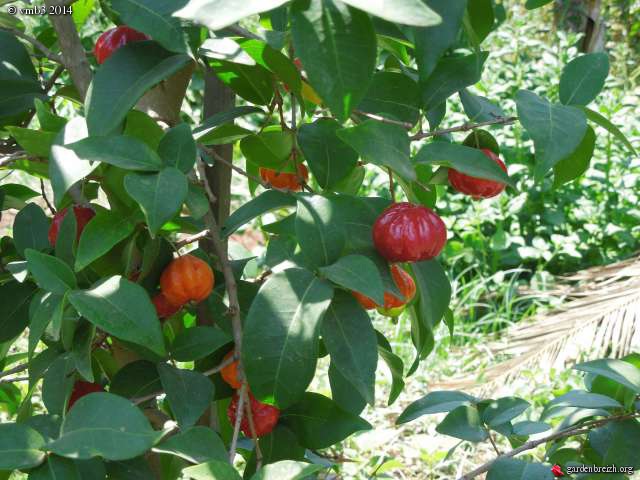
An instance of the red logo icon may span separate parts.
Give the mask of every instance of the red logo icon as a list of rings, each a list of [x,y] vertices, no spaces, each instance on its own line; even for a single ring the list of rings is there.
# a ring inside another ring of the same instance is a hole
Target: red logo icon
[[[555,477],[562,477],[565,475],[562,470],[561,466],[557,464],[555,464],[551,469],[551,471]]]

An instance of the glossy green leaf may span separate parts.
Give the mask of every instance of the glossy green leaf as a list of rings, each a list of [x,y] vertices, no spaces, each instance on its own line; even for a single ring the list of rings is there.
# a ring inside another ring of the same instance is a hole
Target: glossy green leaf
[[[550,430],[551,426],[547,424],[542,422],[530,421],[522,421],[513,424],[513,434],[521,436],[527,436],[536,434],[544,432]]]
[[[155,174],[128,174],[124,180],[124,187],[128,194],[138,202],[145,216],[149,230],[152,235],[157,233],[165,223],[172,219],[180,210],[188,194],[188,182],[186,177],[179,169],[172,167],[167,167]]]
[[[596,374],[610,379],[628,388],[637,393],[640,393],[640,369],[627,361],[615,359],[602,359],[576,364],[573,368],[580,371]]]
[[[287,207],[291,207],[296,206],[296,197],[292,194],[275,190],[267,190],[235,210],[225,223],[221,232],[222,237],[226,238],[233,234],[236,230],[250,221],[272,210]]]
[[[304,392],[314,376],[318,350],[319,324],[328,307],[333,295],[333,289],[327,282],[314,276],[312,272],[302,269],[288,269],[270,276],[261,287],[252,303],[245,320],[243,336],[243,363],[252,393],[263,402],[274,403],[280,408],[286,408],[298,400]]]
[[[281,413],[280,421],[293,431],[302,445],[311,449],[327,448],[343,440],[357,431],[368,430],[372,428],[370,424],[358,416],[340,409],[337,404],[328,398],[316,393],[305,392],[300,401]]]
[[[561,407],[575,407],[592,409],[605,408],[622,408],[621,404],[615,400],[604,395],[597,394],[579,390],[573,390],[554,399],[546,405],[545,412]]]
[[[122,135],[134,137],[144,142],[154,151],[158,149],[158,146],[161,140],[164,135],[164,131],[160,125],[154,119],[144,112],[137,110],[131,110],[127,115],[125,119],[125,126]]]
[[[498,164],[487,156],[480,150],[462,145],[454,144],[446,142],[435,141],[427,144],[422,147],[416,156],[414,161],[418,164],[424,164],[442,166],[455,169],[461,172],[474,177],[489,179],[515,187],[515,182],[502,170]]]
[[[488,56],[487,51],[482,53],[458,57],[447,57],[443,58],[438,62],[433,71],[429,76],[421,85],[422,104],[425,109],[429,110],[441,104],[450,96],[466,87],[470,86],[478,82],[480,79],[484,64]]]
[[[26,202],[31,199],[40,195],[41,194],[24,185],[7,183],[7,184],[0,185],[0,211],[4,210],[13,209],[20,210],[26,206]]]
[[[136,360],[122,367],[116,372],[111,381],[109,391],[114,394],[130,399],[142,397],[161,391],[162,387],[157,369],[156,364],[146,360]]]
[[[478,410],[475,406],[461,405],[449,412],[442,422],[435,428],[438,433],[473,442],[479,442],[483,441],[487,438],[488,433],[482,425]]]
[[[632,154],[636,155],[636,152],[632,145],[619,128],[609,121],[608,119],[597,112],[586,107],[581,107],[584,112],[589,120],[604,128],[622,143],[623,143]]]
[[[414,26],[432,26],[440,24],[442,20],[438,14],[429,5],[419,0],[395,0],[392,2],[374,2],[366,0],[346,0],[345,3],[391,22]]]
[[[95,217],[91,219],[82,232],[76,253],[75,270],[80,271],[96,260],[104,255],[120,242],[129,236],[135,228],[135,224],[131,216],[125,215],[108,210],[101,209],[97,209]]]
[[[187,48],[179,19],[172,17],[173,12],[177,10],[183,3],[170,0],[111,0],[111,7],[117,13],[124,24],[146,34],[168,50],[178,52],[185,52]]]
[[[351,294],[337,291],[321,323],[321,334],[326,347],[331,357],[331,362],[369,404],[374,405],[375,378],[378,356],[376,335],[369,317]]]
[[[87,162],[100,162],[105,163],[128,170],[157,171],[162,168],[162,162],[159,156],[153,151],[143,142],[133,137],[125,136],[119,136],[103,137],[93,136],[65,146],[65,148],[72,151],[78,158]]]
[[[31,428],[24,425],[13,423],[4,423],[0,425],[0,470],[10,470],[34,467],[43,462],[45,458],[45,454],[43,450],[44,444],[44,439],[38,432]]]
[[[324,465],[292,460],[283,460],[266,465],[252,476],[250,480],[301,480],[306,479],[313,474],[326,468]]]
[[[517,110],[520,121],[534,141],[536,164],[534,173],[537,181],[541,180],[548,170],[575,151],[584,137],[587,126],[585,113],[578,108],[552,104],[544,99],[539,97],[533,92],[521,90],[516,97]]]
[[[601,456],[603,465],[609,465],[628,466],[636,468],[640,468],[640,460],[637,453],[637,446],[640,439],[640,424],[637,420],[631,419],[617,422],[612,422],[590,432],[588,437],[590,446]]]
[[[300,73],[292,60],[265,42],[254,39],[240,39],[238,42],[242,49],[258,64],[268,69],[275,74],[281,81],[285,83],[290,90],[295,93],[299,93],[301,88],[301,78]]]
[[[212,130],[221,125],[227,124],[236,118],[256,113],[264,113],[260,108],[252,106],[239,106],[224,112],[218,113],[207,118],[201,125],[194,129],[193,134],[195,139],[202,142],[207,134],[209,134]]]
[[[337,368],[333,362],[329,365],[328,376],[331,392],[331,398],[340,408],[355,415],[359,415],[367,405],[367,400],[361,395],[353,384],[348,381],[345,377]]]
[[[259,444],[262,452],[263,461],[263,465],[274,463],[280,460],[303,460],[305,457],[305,448],[299,444],[294,434],[287,428],[278,424],[272,432],[258,439]],[[256,466],[256,456],[254,450],[245,467],[243,478],[251,478],[255,472]]]
[[[394,403],[402,392],[405,386],[404,377],[404,363],[402,359],[392,351],[391,345],[385,337],[378,332],[376,332],[379,356],[385,361],[390,371],[392,378],[392,383],[388,401],[388,406]]]
[[[295,223],[295,228],[298,242],[304,255],[308,261],[315,265],[329,265],[336,261],[340,256],[344,248],[346,240],[345,233],[339,222],[339,214],[334,197],[326,197],[318,195],[308,196],[299,195],[298,200],[298,206]]]
[[[30,155],[38,157],[48,158],[51,147],[56,137],[56,133],[13,126],[9,126],[5,128],[21,147]]]
[[[13,223],[13,238],[16,249],[20,255],[24,256],[25,250],[30,249],[41,251],[50,247],[48,239],[49,220],[43,210],[36,203],[31,203],[18,212]]]
[[[77,225],[78,223],[75,214],[69,214],[68,210],[59,226],[55,247],[55,256],[73,268],[75,262],[75,258],[77,239]]]
[[[238,63],[226,60],[212,59],[208,63],[220,80],[242,98],[252,103],[260,105],[269,105],[273,96],[273,76],[267,69],[262,66],[257,64],[249,65],[242,63]],[[220,39],[209,39],[202,47],[206,46],[207,42],[218,41]],[[204,56],[208,52],[201,50]],[[241,48],[236,45],[236,48]]]
[[[505,397],[492,401],[487,405],[482,414],[482,421],[491,427],[496,427],[512,420],[517,417],[530,407],[530,403],[520,398],[514,397]]]
[[[475,397],[459,391],[434,391],[419,399],[410,404],[396,420],[396,424],[402,424],[416,419],[421,416],[445,412],[449,412],[460,406],[473,404],[478,401]]]
[[[31,307],[34,309],[30,319],[29,328],[28,351],[29,359],[33,356],[38,343],[50,323],[52,324],[52,336],[56,341],[59,337],[59,332],[65,305],[65,301],[63,296],[46,293],[43,295],[39,294],[33,297],[34,305]]]
[[[314,177],[323,189],[330,189],[347,176],[357,165],[358,155],[353,149],[339,138],[336,133],[341,127],[339,123],[330,119],[319,119],[314,122],[301,125],[298,132],[298,143]]]
[[[184,477],[188,479],[199,480],[241,480],[240,476],[233,466],[229,464],[227,460],[209,460],[211,461],[194,466],[188,467],[182,470]]]
[[[494,27],[495,21],[493,3],[491,0],[472,0],[467,3],[467,12],[469,23],[475,35],[475,40],[479,43],[485,39]]]
[[[89,132],[93,135],[108,135],[113,133],[123,121],[129,111],[146,91],[157,84],[175,73],[192,61],[187,54],[174,54],[165,50],[156,43],[144,41],[130,43],[118,49],[97,71],[90,86],[86,100],[86,115]]]
[[[162,363],[158,365],[158,370],[164,391],[172,411],[181,428],[189,427],[194,425],[210,404],[213,398],[214,390],[213,384],[210,379],[198,372],[190,370],[179,369],[167,364]]]
[[[147,348],[161,356],[165,355],[164,341],[156,313],[147,293],[140,285],[131,282],[119,276],[114,276],[103,280],[88,290],[77,290],[69,293],[69,300],[81,315],[106,332],[119,338]]]
[[[211,30],[219,30],[232,24],[244,18],[255,14],[274,9],[288,2],[285,0],[189,0],[183,7],[174,14],[177,17],[192,21],[205,26]]]
[[[525,7],[529,10],[531,10],[536,9],[553,2],[553,0],[527,0],[525,4]]]
[[[184,330],[176,336],[173,342],[170,353],[174,359],[183,362],[201,359],[218,350],[227,344],[232,340],[230,336],[222,330],[218,328],[203,326],[196,326]]]
[[[186,174],[190,172],[195,164],[197,153],[196,145],[189,124],[182,123],[170,129],[169,129],[160,142],[158,149],[158,153],[166,166],[174,167]]]
[[[86,463],[89,461],[75,461],[54,455],[49,455],[45,463],[35,469],[30,471],[28,480],[85,480],[91,477],[83,476],[83,467],[82,463]],[[96,478],[103,478],[106,474],[103,466],[102,471],[102,477],[93,477]],[[101,461],[97,459],[94,461],[101,465]]]
[[[293,144],[293,136],[288,132],[284,132],[280,130],[268,130],[256,135],[252,135],[245,138],[240,142],[241,151],[248,161],[253,163],[258,166],[274,169],[280,171],[295,172],[294,163],[289,161]]]
[[[504,111],[485,97],[472,94],[466,89],[464,89],[459,92],[459,96],[466,114],[470,122],[481,122],[495,120],[496,118],[505,117],[506,115]]]
[[[384,289],[377,266],[367,257],[360,255],[348,255],[338,259],[338,261],[326,267],[320,268],[320,272],[328,279],[337,284],[349,290],[359,292],[374,300],[379,305],[384,305]]]
[[[417,299],[415,307],[419,317],[428,329],[435,327],[444,315],[451,299],[451,288],[449,280],[443,268],[436,259],[432,260],[417,262],[412,264],[412,269],[417,291]]]
[[[581,105],[585,106],[595,99],[602,89],[609,72],[609,61],[607,53],[603,52],[591,53],[576,58],[569,62],[564,68],[560,79],[559,92],[560,102],[566,105]]]
[[[555,478],[551,471],[551,469],[548,465],[544,465],[540,463],[533,463],[519,459],[509,458],[500,458],[493,463],[487,475],[487,480],[552,480]]]
[[[126,399],[107,393],[93,393],[78,399],[63,421],[60,438],[48,445],[47,449],[61,456],[77,459],[87,459],[99,456],[109,460],[124,460],[134,458],[148,451],[160,436],[161,432],[154,431],[141,411]],[[99,411],[99,415],[94,414]]]
[[[352,110],[362,99],[374,71],[376,56],[376,40],[372,22],[367,14],[342,3],[331,0],[310,0],[310,2],[295,2],[291,8],[292,38],[296,54],[301,60],[311,85],[330,109],[340,122],[349,118]]]
[[[358,106],[358,110],[386,118],[393,119],[415,125],[419,119],[420,113],[419,107],[420,97],[417,83],[407,75],[395,72],[375,72],[365,96]]]
[[[556,187],[576,179],[582,175],[588,170],[595,148],[596,137],[593,129],[588,125],[583,139],[575,151],[569,156],[558,162],[554,167],[554,187]]]
[[[53,360],[44,373],[42,387],[42,400],[49,414],[62,416],[66,409],[75,379],[75,363],[70,353],[64,353]]]
[[[408,180],[415,180],[416,174],[409,157],[410,153],[410,143],[408,133],[403,127],[372,120],[368,120],[356,126],[337,131],[337,136],[358,152],[364,161],[391,168],[395,172]]]
[[[28,263],[29,270],[40,287],[55,294],[64,295],[68,290],[76,288],[77,282],[74,273],[65,262],[55,257],[41,253],[35,250],[30,249],[26,249],[25,253]]]
[[[212,460],[227,461],[227,452],[225,446],[220,437],[213,429],[202,426],[194,426],[168,438],[153,448],[153,452],[171,454],[193,463],[203,463]]]

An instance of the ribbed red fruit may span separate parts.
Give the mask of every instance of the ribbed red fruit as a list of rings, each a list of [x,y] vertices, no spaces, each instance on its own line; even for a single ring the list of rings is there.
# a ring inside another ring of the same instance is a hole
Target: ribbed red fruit
[[[108,58],[118,49],[128,43],[138,41],[149,40],[149,37],[145,34],[126,26],[119,26],[106,31],[99,36],[94,48],[94,54],[98,64],[102,64]]]
[[[470,176],[450,168],[448,172],[449,181],[452,187],[457,191],[464,194],[469,195],[476,199],[493,197],[501,193],[505,188],[505,184],[500,182]],[[506,164],[492,151],[488,149],[480,149],[484,154],[498,164],[503,171],[507,172]]]
[[[271,432],[275,427],[278,421],[280,414],[280,410],[273,406],[259,402],[251,393],[248,393],[254,425],[257,437],[261,437]],[[237,392],[233,397],[227,411],[228,417],[232,425],[235,425],[239,398]],[[243,414],[241,422],[241,429],[245,436],[252,437],[250,426],[247,416]]]
[[[91,393],[102,392],[106,391],[100,384],[87,382],[85,381],[79,380],[75,382],[72,390],[67,407],[68,412],[76,402],[81,398]]]
[[[158,318],[163,319],[171,316],[178,312],[183,307],[174,305],[168,301],[162,293],[159,293],[152,298],[152,302],[156,310]]]
[[[399,202],[391,205],[378,217],[373,226],[373,242],[378,252],[390,262],[412,262],[426,260],[436,257],[441,251],[446,243],[447,235],[446,226],[440,217],[430,209],[426,207],[405,202]]]
[[[95,215],[94,209],[78,205],[73,206],[73,211],[76,218],[76,241],[79,240],[80,236],[86,225]],[[60,227],[63,220],[69,209],[65,208],[56,212],[54,216],[48,232],[48,238],[51,245],[55,246]]]
[[[192,255],[183,255],[170,263],[163,272],[160,279],[160,284],[162,293],[168,302],[176,307],[180,307],[190,301],[200,302],[207,298],[211,292],[214,285],[214,275],[212,269],[204,260]]]

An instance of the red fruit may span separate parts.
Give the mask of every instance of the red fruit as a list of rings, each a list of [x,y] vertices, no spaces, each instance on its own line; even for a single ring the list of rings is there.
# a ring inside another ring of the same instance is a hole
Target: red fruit
[[[446,242],[447,236],[446,226],[440,217],[427,207],[404,202],[392,204],[378,217],[373,226],[373,242],[378,252],[390,262],[412,262],[426,260],[436,257],[440,253]]]
[[[162,293],[160,293],[153,297],[152,302],[155,307],[158,317],[162,319],[169,317],[181,310],[182,306],[176,306],[170,303]]]
[[[270,405],[262,403],[255,399],[251,393],[248,393],[254,425],[257,437],[261,437],[266,435],[274,429],[278,421],[280,413],[279,409]],[[227,411],[228,417],[232,425],[235,425],[239,397],[236,392],[233,397]],[[247,416],[243,414],[241,422],[241,429],[245,436],[252,437],[250,426]]]
[[[69,411],[75,403],[77,401],[81,398],[91,393],[101,392],[105,391],[103,387],[99,384],[79,380],[75,382],[69,400],[67,407],[67,411]]]
[[[491,180],[479,178],[467,175],[456,170],[450,168],[448,172],[449,181],[452,187],[459,192],[471,196],[475,199],[494,197],[502,192],[505,188],[505,184]],[[484,154],[498,164],[503,171],[507,172],[506,164],[493,152],[487,149],[480,149]]]
[[[241,387],[241,383],[238,379],[238,372],[237,370],[239,362],[235,361],[225,367],[221,371],[221,375],[224,381],[228,384],[234,389],[238,389]],[[224,360],[228,359],[235,353],[232,351],[225,355]]]
[[[213,272],[208,264],[200,258],[190,255],[183,255],[170,263],[163,272],[160,279],[161,292],[169,303],[177,307],[180,307],[190,301],[200,302],[208,297],[212,290],[214,283],[214,276]]]
[[[416,286],[414,281],[410,274],[400,267],[394,264],[391,268],[392,277],[398,289],[404,298],[398,298],[390,292],[384,292],[384,306],[380,308],[374,301],[358,292],[351,292],[354,296],[363,307],[368,310],[375,308],[379,308],[381,314],[388,314],[393,313],[392,317],[402,312],[404,306],[412,300],[416,292]]]
[[[300,191],[302,187],[302,183],[300,181],[300,177],[306,182],[308,179],[308,169],[302,164],[298,164],[298,175],[291,173],[287,173],[279,172],[275,170],[266,168],[260,168],[259,171],[262,180],[269,184],[273,187],[281,189],[285,189],[293,191]]]
[[[95,215],[93,209],[86,207],[77,205],[73,207],[74,214],[76,218],[76,241],[78,241],[86,225]],[[68,210],[66,207],[64,209],[57,211],[53,218],[51,225],[48,232],[48,238],[51,245],[55,247],[60,226]]]
[[[101,64],[115,52],[119,48],[130,42],[149,40],[148,36],[127,26],[118,26],[107,31],[100,35],[94,47],[94,53],[97,63]]]

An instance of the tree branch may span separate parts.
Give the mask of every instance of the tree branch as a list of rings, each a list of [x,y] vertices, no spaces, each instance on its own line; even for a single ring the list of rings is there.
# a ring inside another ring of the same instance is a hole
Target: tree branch
[[[518,117],[497,117],[496,119],[473,124],[466,123],[462,125],[445,129],[426,132],[419,132],[409,138],[414,141],[429,137],[462,131],[467,131],[479,128],[485,126],[501,124],[503,125],[512,124],[516,122]]]
[[[49,15],[49,18],[57,34],[61,49],[63,62],[68,70],[77,89],[82,99],[84,99],[88,88],[92,78],[92,73],[87,58],[86,53],[81,43],[78,33],[71,15]],[[55,0],[45,0],[46,7],[60,5],[65,3]]]
[[[24,371],[28,369],[28,364],[21,364],[11,369],[1,372],[0,373],[0,378]]]
[[[11,378],[8,378],[0,379],[0,384],[9,383],[19,382],[24,381],[28,381],[29,379],[29,377],[15,377]]]
[[[608,417],[600,420],[595,420],[571,427],[547,436],[537,440],[528,441],[521,446],[515,449],[501,455],[470,472],[458,478],[458,480],[470,480],[489,470],[495,462],[501,459],[513,457],[521,453],[532,449],[540,445],[550,441],[588,433],[593,429],[607,424],[614,421],[618,421],[636,418],[640,418],[640,412],[634,412],[634,413]]]
[[[53,52],[49,49],[40,41],[28,35],[17,29],[13,28],[2,27],[0,30],[4,30],[30,43],[43,53],[48,59],[59,64],[63,64],[63,57]]]
[[[256,471],[260,470],[262,466],[263,459],[263,455],[258,441],[253,414],[251,408],[251,404],[247,390],[245,401],[245,413],[247,416],[248,421],[252,438],[253,439],[256,456]],[[247,385],[245,380],[245,385]]]
[[[243,381],[240,389],[236,413],[236,418],[234,426],[233,434],[230,446],[229,453],[229,462],[233,465],[237,448],[237,443],[239,435],[240,427],[244,412],[244,405],[246,394],[247,387],[247,383]]]
[[[387,124],[400,126],[404,128],[409,130],[413,128],[413,125],[410,123],[387,118],[376,114],[366,112],[359,110],[353,110],[354,114],[358,115],[378,121]]]

